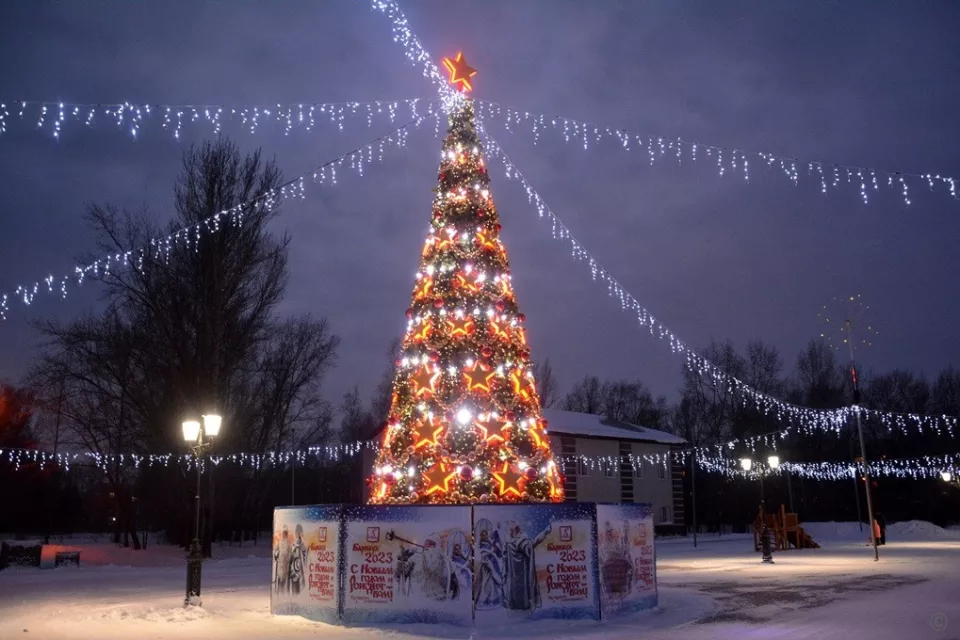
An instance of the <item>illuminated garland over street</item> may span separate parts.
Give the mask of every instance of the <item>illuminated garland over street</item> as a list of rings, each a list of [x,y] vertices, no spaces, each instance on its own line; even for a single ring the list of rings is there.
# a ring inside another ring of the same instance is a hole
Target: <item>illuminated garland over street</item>
[[[862,203],[867,204],[884,190],[895,191],[905,205],[913,204],[911,193],[922,189],[934,192],[939,185],[951,198],[959,199],[958,186],[960,179],[936,173],[908,173],[794,158],[655,135],[647,135],[563,117],[536,113],[477,99],[478,116],[501,122],[506,130],[515,133],[528,127],[536,146],[544,131],[562,137],[565,142],[582,144],[584,150],[602,143],[613,143],[619,149],[643,154],[651,165],[658,161],[715,163],[719,177],[738,175],[747,183],[759,168],[774,168],[796,187],[802,179],[815,181],[823,194],[848,188],[857,190]],[[371,128],[375,119],[386,117],[393,123],[400,114],[413,118],[436,112],[437,100],[417,98],[391,101],[257,105],[172,105],[137,103],[89,104],[62,102],[20,101],[0,102],[0,135],[19,123],[30,123],[33,130],[47,132],[58,141],[68,125],[78,123],[89,129],[104,120],[138,140],[143,129],[154,126],[170,133],[178,140],[186,127],[205,127],[216,136],[226,124],[237,123],[252,134],[269,125],[282,126],[285,137],[295,133],[310,133],[327,121],[342,132],[347,122],[363,118]],[[425,67],[424,76],[431,77]]]
[[[11,464],[17,471],[35,468],[40,470],[57,469],[68,471],[79,466],[91,466],[104,472],[113,469],[136,470],[143,468],[178,466],[186,470],[196,469],[196,458],[191,454],[133,454],[53,453],[23,449],[0,449],[0,462]],[[366,450],[379,454],[381,449],[376,442],[355,442],[353,443],[311,447],[301,450],[215,455],[200,460],[202,465],[211,464],[215,467],[234,465],[255,470],[266,468],[305,467],[313,463],[337,463],[356,457]],[[803,463],[781,462],[777,469],[756,468],[744,472],[738,459],[697,454],[696,465],[706,471],[732,477],[750,479],[785,473],[814,480],[837,481],[862,476],[862,465],[850,462],[815,462]],[[556,463],[562,466],[572,464],[578,468],[610,476],[619,476],[625,462],[629,464],[635,476],[642,470],[644,477],[653,477],[658,467],[688,462],[690,450],[654,454],[631,454],[624,456],[554,456]],[[881,459],[870,463],[870,475],[908,479],[938,478],[946,471],[956,476],[960,470],[960,453],[904,459]]]
[[[957,189],[960,179],[945,175],[929,173],[922,174],[879,170],[867,167],[843,165],[810,160],[803,160],[767,153],[713,145],[654,135],[646,135],[558,116],[540,114],[503,106],[492,102],[478,101],[478,114],[488,120],[499,119],[507,131],[515,132],[521,127],[529,127],[535,146],[544,131],[563,136],[564,142],[582,142],[584,151],[592,144],[611,142],[624,151],[634,151],[647,157],[651,166],[658,160],[672,160],[678,163],[702,161],[715,163],[719,177],[739,174],[747,183],[758,165],[763,168],[776,168],[796,187],[802,178],[815,181],[823,194],[849,187],[858,190],[861,201],[866,204],[883,189],[896,191],[905,205],[912,205],[911,188],[934,190],[938,185],[954,199],[960,199]]]
[[[747,402],[765,415],[773,417],[785,425],[796,427],[808,435],[816,431],[832,431],[837,434],[859,412],[863,419],[878,421],[889,429],[908,433],[913,430],[920,432],[931,431],[940,436],[954,437],[958,421],[958,417],[895,413],[869,409],[857,405],[830,410],[820,410],[794,405],[759,391],[743,381],[729,374],[696,351],[653,315],[609,272],[596,259],[576,238],[512,162],[497,142],[484,128],[483,121],[478,118],[478,128],[486,139],[488,152],[503,163],[508,178],[516,180],[523,186],[529,201],[535,208],[540,218],[549,222],[553,239],[569,244],[573,259],[589,267],[593,279],[606,287],[609,296],[618,300],[623,311],[634,313],[640,325],[652,335],[668,342],[671,352],[684,358],[686,367],[720,386],[724,386],[742,402]]]
[[[739,459],[702,457],[698,456],[696,460],[699,467],[711,472],[719,473],[731,477],[755,479],[761,476],[779,475],[785,472],[792,475],[814,480],[848,480],[852,477],[863,477],[863,464],[851,462],[824,462],[802,463],[781,462],[776,469],[754,467],[749,471],[742,470]],[[960,453],[904,459],[882,459],[869,462],[869,470],[871,478],[880,476],[907,479],[939,478],[945,471],[955,475],[960,467]]]
[[[305,189],[308,182],[324,185],[337,185],[338,173],[348,168],[363,176],[364,167],[375,162],[382,162],[384,150],[389,146],[405,147],[409,128],[418,126],[429,115],[422,115],[415,119],[365,145],[321,165],[306,173],[294,178],[277,188],[226,210],[218,212],[195,224],[180,228],[165,236],[152,239],[149,244],[120,253],[107,255],[87,265],[75,266],[72,273],[58,277],[51,274],[42,280],[17,286],[14,291],[0,294],[0,320],[6,320],[10,303],[16,300],[29,307],[38,294],[56,295],[62,299],[66,297],[70,286],[79,287],[87,278],[103,278],[112,271],[131,267],[140,268],[146,255],[168,260],[174,245],[197,246],[201,236],[218,232],[223,224],[239,225],[243,223],[243,212],[252,205],[262,201],[269,207],[280,201],[290,198],[302,199],[306,197]]]
[[[237,123],[254,135],[262,126],[275,125],[284,127],[284,135],[289,136],[292,132],[309,133],[328,121],[341,132],[347,122],[363,118],[369,128],[375,120],[387,117],[392,124],[397,118],[416,119],[435,112],[437,101],[417,98],[391,101],[279,104],[268,106],[189,105],[171,105],[138,103],[96,104],[32,101],[0,102],[0,135],[18,123],[32,123],[32,130],[46,132],[59,141],[66,127],[72,124],[92,128],[103,119],[130,135],[133,140],[139,139],[142,129],[153,127],[170,133],[178,141],[185,127],[197,128],[204,125],[215,136],[226,123]]]

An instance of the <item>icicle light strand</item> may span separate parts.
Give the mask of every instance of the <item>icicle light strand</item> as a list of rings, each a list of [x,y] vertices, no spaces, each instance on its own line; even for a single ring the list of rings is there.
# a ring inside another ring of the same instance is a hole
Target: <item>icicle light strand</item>
[[[863,204],[869,204],[882,188],[894,192],[906,207],[912,204],[911,187],[936,191],[938,186],[953,199],[960,199],[957,189],[959,179],[938,173],[908,173],[810,160],[804,160],[773,154],[688,141],[681,138],[656,135],[648,135],[564,117],[531,112],[487,101],[476,100],[477,114],[487,119],[499,121],[508,132],[517,133],[521,127],[528,129],[536,146],[545,131],[553,133],[568,143],[581,142],[584,150],[603,141],[611,142],[623,151],[635,151],[644,155],[652,166],[657,160],[672,159],[681,165],[684,159],[714,163],[719,177],[738,174],[747,183],[751,178],[751,163],[773,168],[794,186],[799,186],[801,177],[814,182],[822,193],[853,187],[858,189],[858,197]]]
[[[672,353],[684,359],[686,367],[719,386],[727,388],[740,402],[752,406],[765,415],[774,417],[783,424],[800,428],[806,435],[818,431],[831,431],[838,434],[857,412],[865,419],[878,421],[890,430],[929,432],[954,438],[958,417],[895,413],[869,409],[856,405],[830,410],[820,410],[794,405],[759,391],[743,381],[729,374],[693,349],[648,310],[586,250],[511,161],[494,138],[485,131],[483,121],[478,118],[478,128],[486,139],[488,152],[503,163],[507,177],[520,183],[526,192],[529,201],[535,208],[540,218],[549,222],[553,238],[569,245],[573,259],[588,266],[594,281],[600,282],[607,290],[608,295],[616,299],[624,312],[633,312],[641,326],[652,335],[668,343]]]
[[[17,471],[34,465],[40,468],[58,467],[66,471],[81,465],[90,465],[104,472],[111,470],[177,466],[195,470],[197,459],[192,454],[78,453],[53,453],[29,449],[0,449],[0,462],[10,464]],[[353,458],[365,451],[379,452],[379,444],[371,441],[315,446],[300,450],[274,451],[212,455],[205,459],[215,466],[226,465],[250,466],[257,469],[267,467],[305,466],[315,463],[339,463]],[[834,481],[863,477],[863,464],[851,462],[781,462],[776,469],[757,465],[749,471],[742,469],[739,459],[721,456],[696,455],[696,464],[703,470],[728,476],[750,479],[787,473],[809,479]],[[665,469],[664,477],[670,478],[672,464],[686,462],[690,450],[665,452],[657,454],[631,454],[611,456],[561,455],[555,459],[565,468],[575,468],[577,475],[603,474],[618,477],[627,466],[635,477],[653,477],[661,467]],[[905,459],[882,459],[868,463],[871,476],[910,479],[939,478],[946,472],[956,476],[960,468],[960,454],[944,454]]]
[[[146,245],[125,251],[106,255],[89,264],[75,266],[72,272],[59,277],[51,275],[30,284],[19,285],[11,292],[0,294],[0,320],[6,320],[11,302],[19,302],[29,307],[39,294],[57,295],[62,299],[66,297],[70,287],[79,287],[86,279],[102,277],[112,270],[131,267],[141,270],[146,256],[168,260],[173,246],[178,244],[197,247],[200,236],[218,232],[224,222],[237,226],[242,224],[244,210],[256,204],[272,207],[278,202],[289,198],[304,199],[307,180],[322,185],[327,184],[334,185],[338,182],[337,169],[350,168],[362,176],[365,166],[374,161],[382,162],[384,150],[389,146],[405,147],[409,129],[417,126],[429,115],[422,115],[389,133],[291,180],[276,188],[247,201],[216,213],[192,225],[180,228],[163,237],[154,238]]]
[[[436,109],[437,99],[416,98],[389,101],[285,104],[242,106],[190,104],[175,105],[136,103],[97,104],[33,101],[0,102],[0,136],[18,123],[32,123],[32,130],[47,133],[59,141],[67,126],[79,124],[90,129],[105,120],[138,141],[142,130],[148,127],[157,128],[169,133],[178,141],[187,130],[204,126],[209,134],[218,135],[225,124],[237,124],[252,135],[265,126],[282,126],[286,137],[294,133],[310,133],[328,122],[341,132],[347,123],[359,120],[371,128],[375,119],[388,119],[393,124],[398,118],[415,119]]]

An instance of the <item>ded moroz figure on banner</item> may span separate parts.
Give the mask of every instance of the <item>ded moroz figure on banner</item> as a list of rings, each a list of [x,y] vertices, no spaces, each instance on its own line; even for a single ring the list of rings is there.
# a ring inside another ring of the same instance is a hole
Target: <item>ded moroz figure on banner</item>
[[[539,608],[542,603],[536,573],[535,550],[546,538],[552,530],[552,522],[532,541],[516,521],[508,521],[507,526],[508,537],[505,549],[505,567],[504,584],[505,608],[513,610],[533,610]]]

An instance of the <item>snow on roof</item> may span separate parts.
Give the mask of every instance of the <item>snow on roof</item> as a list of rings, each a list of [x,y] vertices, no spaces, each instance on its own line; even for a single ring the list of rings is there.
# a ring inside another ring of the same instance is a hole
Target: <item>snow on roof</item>
[[[547,430],[548,434],[561,434],[579,436],[608,438],[665,444],[682,444],[687,442],[682,438],[666,432],[608,419],[600,415],[589,414],[551,409],[544,409],[541,414],[548,421]]]

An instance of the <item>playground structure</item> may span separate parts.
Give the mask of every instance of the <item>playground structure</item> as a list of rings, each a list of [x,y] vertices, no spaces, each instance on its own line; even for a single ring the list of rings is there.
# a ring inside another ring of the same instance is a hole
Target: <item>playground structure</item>
[[[762,533],[765,526],[773,533],[774,551],[784,551],[793,548],[797,549],[820,548],[820,545],[815,542],[799,523],[799,519],[797,513],[786,513],[784,505],[780,505],[779,513],[765,513],[762,507],[758,512],[753,528],[755,550],[760,552]]]

